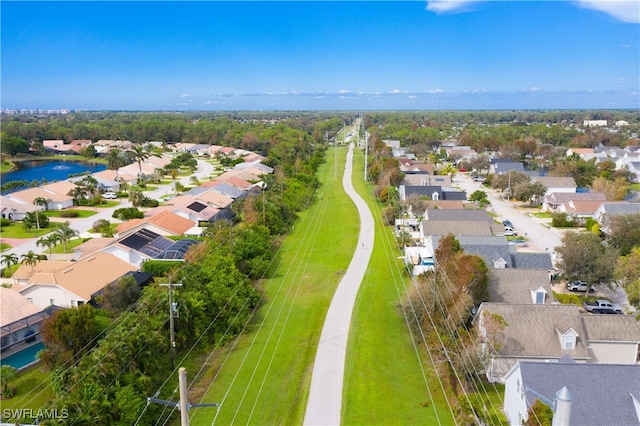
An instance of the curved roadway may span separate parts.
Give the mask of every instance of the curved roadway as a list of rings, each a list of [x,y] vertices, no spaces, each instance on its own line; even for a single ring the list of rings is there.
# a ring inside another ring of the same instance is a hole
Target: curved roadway
[[[351,316],[358,290],[368,265],[374,241],[374,222],[373,217],[366,203],[354,190],[351,180],[353,165],[353,156],[354,144],[350,143],[343,178],[343,186],[346,192],[354,202],[359,213],[361,225],[358,244],[348,268],[337,288],[329,308],[321,334],[313,370],[309,396],[304,421],[304,425],[340,425],[342,392],[347,342],[350,326]]]

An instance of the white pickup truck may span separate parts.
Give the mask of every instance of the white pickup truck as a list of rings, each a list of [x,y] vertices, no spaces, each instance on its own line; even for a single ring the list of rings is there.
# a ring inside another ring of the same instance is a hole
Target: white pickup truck
[[[594,312],[594,308],[597,312],[600,309],[609,309],[619,313],[623,313],[622,308],[618,305],[602,299],[599,299],[594,302],[585,302],[583,305],[585,309],[589,312]]]

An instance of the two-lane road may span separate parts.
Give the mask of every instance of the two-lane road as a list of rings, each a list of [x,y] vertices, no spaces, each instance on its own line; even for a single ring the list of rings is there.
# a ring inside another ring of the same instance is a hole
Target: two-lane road
[[[488,210],[494,212],[500,220],[510,220],[520,236],[527,237],[529,246],[526,251],[546,252],[552,253],[552,258],[555,264],[555,248],[561,244],[562,235],[562,231],[548,227],[535,218],[526,214],[512,202],[502,199],[501,194],[493,189],[489,189],[465,175],[457,174],[453,180],[453,184],[466,191],[469,197],[475,190],[481,190],[487,193],[491,206]]]

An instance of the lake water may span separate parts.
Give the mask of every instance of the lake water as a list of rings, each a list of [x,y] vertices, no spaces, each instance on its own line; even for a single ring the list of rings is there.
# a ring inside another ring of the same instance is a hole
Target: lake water
[[[12,181],[21,180],[32,181],[46,179],[47,182],[59,181],[68,179],[70,174],[77,174],[86,172],[93,173],[107,169],[105,165],[82,162],[70,162],[59,160],[34,160],[30,161],[24,161],[16,163],[17,168],[10,172],[3,174],[0,178],[2,184]]]

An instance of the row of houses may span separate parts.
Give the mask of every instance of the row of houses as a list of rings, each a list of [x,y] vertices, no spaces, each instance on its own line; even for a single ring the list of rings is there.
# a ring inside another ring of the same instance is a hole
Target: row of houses
[[[481,337],[485,373],[489,381],[505,384],[503,410],[511,425],[520,425],[527,421],[529,408],[539,399],[554,410],[554,420],[573,425],[640,424],[640,368],[638,361],[640,342],[640,325],[632,315],[596,315],[585,312],[577,306],[556,303],[552,289],[553,264],[549,254],[520,251],[505,238],[503,225],[495,222],[491,216],[462,200],[448,201],[431,187],[436,176],[425,176],[414,171],[400,194],[405,197],[415,194],[431,198],[425,211],[415,214],[410,209],[396,220],[396,232],[409,234],[414,244],[405,247],[405,262],[415,276],[433,269],[436,261],[434,254],[441,237],[454,234],[464,251],[482,257],[489,269],[489,301],[481,303],[474,316],[474,323]],[[549,189],[544,199],[549,211],[565,211],[571,215],[582,214],[588,207],[589,217],[595,217],[605,228],[608,219],[617,214],[640,213],[640,203],[607,202],[602,194],[579,194],[572,178],[539,178]],[[504,328],[498,330],[486,322],[499,317]],[[408,183],[417,183],[426,190],[414,191]],[[405,169],[411,169],[409,162],[404,161]]]
[[[12,351],[31,336],[38,337],[40,324],[52,309],[75,307],[87,303],[95,304],[106,287],[113,284],[125,275],[132,275],[140,287],[152,281],[151,275],[139,271],[143,262],[150,259],[181,261],[192,246],[198,244],[199,240],[192,238],[171,239],[171,237],[201,235],[203,223],[232,220],[234,216],[232,208],[233,202],[252,193],[264,190],[263,176],[274,172],[272,168],[262,164],[259,159],[238,164],[233,168],[177,197],[168,199],[159,207],[146,211],[143,219],[135,219],[119,224],[114,238],[104,238],[97,235],[75,248],[75,253],[70,259],[42,260],[33,265],[22,264],[13,275],[14,285],[9,289],[2,289],[2,316],[0,320],[2,343],[1,351]],[[23,213],[43,207],[33,205],[35,198],[42,197],[49,200],[49,209],[64,209],[73,205],[73,201],[66,194],[76,186],[72,182],[63,181],[15,192],[2,198],[2,215],[18,221]],[[151,164],[160,166],[156,159],[151,159]]]

